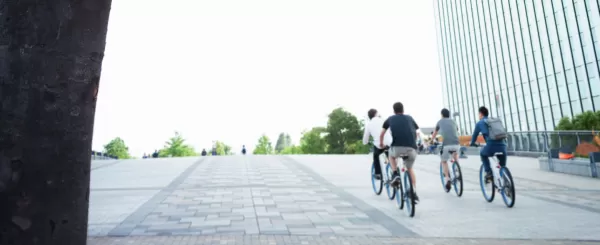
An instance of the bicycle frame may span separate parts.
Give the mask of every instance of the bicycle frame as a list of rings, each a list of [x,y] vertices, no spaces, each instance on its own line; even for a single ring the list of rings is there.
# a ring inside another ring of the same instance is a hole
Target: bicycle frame
[[[500,175],[500,168],[501,170],[500,162],[497,158],[495,154],[493,157],[489,157],[492,158],[493,158],[493,165],[491,160],[490,162],[490,166],[492,169],[492,170],[494,185],[496,185],[498,191],[500,191],[500,189],[504,187],[504,182]]]

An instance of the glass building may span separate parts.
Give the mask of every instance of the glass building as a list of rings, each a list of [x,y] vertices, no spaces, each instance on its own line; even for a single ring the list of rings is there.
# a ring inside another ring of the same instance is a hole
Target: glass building
[[[562,117],[571,117],[584,111],[600,109],[600,0],[434,0],[439,55],[444,105],[454,112],[462,134],[470,134],[477,119],[478,106],[489,107],[491,115],[502,118],[509,132],[551,131]]]

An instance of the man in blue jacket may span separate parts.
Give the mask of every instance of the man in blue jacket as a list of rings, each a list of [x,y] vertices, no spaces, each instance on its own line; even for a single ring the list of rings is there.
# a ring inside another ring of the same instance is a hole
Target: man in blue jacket
[[[475,146],[475,142],[480,133],[483,135],[486,145],[481,149],[480,154],[481,160],[484,165],[484,169],[486,173],[486,182],[488,183],[493,180],[492,170],[491,170],[489,157],[494,156],[494,153],[501,152],[504,154],[497,156],[501,166],[505,166],[507,158],[506,145],[505,140],[494,140],[489,138],[489,131],[487,121],[489,114],[489,110],[483,106],[479,108],[479,118],[480,120],[476,123],[475,127],[470,144],[471,146]]]

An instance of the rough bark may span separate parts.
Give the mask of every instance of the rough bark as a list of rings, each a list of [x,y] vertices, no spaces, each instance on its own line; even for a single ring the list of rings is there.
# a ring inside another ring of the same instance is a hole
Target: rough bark
[[[90,156],[96,100],[104,51],[111,0],[59,0],[45,1],[23,0],[0,0],[0,222],[0,245],[30,245],[35,244],[78,245],[86,244],[89,195]]]

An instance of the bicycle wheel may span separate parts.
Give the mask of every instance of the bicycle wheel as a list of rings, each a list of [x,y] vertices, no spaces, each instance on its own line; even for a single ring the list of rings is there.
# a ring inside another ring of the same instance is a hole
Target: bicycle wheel
[[[446,190],[445,184],[445,179],[443,171],[443,166],[441,162],[440,164],[440,177],[443,190],[448,193],[449,191],[450,190]]]
[[[461,197],[463,193],[463,185],[462,172],[459,164],[458,161],[455,161],[452,166],[453,176],[454,174],[453,184],[454,190],[458,197]]]
[[[401,179],[398,184],[398,187],[394,187],[396,194],[395,198],[396,200],[396,205],[401,211],[404,207],[404,204],[405,194],[403,190],[403,185]]]
[[[375,164],[372,164],[371,175],[372,184],[373,190],[374,191],[376,195],[380,195],[382,191],[383,186],[383,182],[381,177],[378,181],[375,177]]]
[[[396,194],[396,189],[394,188],[390,185],[390,181],[392,177],[392,172],[390,164],[386,164],[386,172],[385,176],[387,176],[384,178],[386,190],[388,197],[391,200],[393,200]]]
[[[402,192],[407,193],[404,195],[404,199],[406,203],[406,211],[409,216],[410,217],[414,217],[415,212],[415,208],[414,191],[412,187],[412,180],[409,173],[405,171],[404,176],[404,190],[406,190]]]
[[[516,197],[515,189],[513,179],[509,169],[503,166],[500,170],[500,175],[503,181],[503,186],[501,192],[504,202],[507,207],[511,208],[513,207],[515,203]]]
[[[483,164],[482,164],[480,168],[480,178],[479,176],[480,182],[480,186],[485,200],[489,202],[492,202],[495,196],[495,192],[496,188],[492,180],[491,182],[486,184],[485,179],[486,172],[485,172]],[[486,189],[489,188],[489,190]]]

